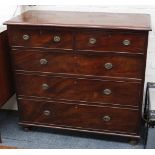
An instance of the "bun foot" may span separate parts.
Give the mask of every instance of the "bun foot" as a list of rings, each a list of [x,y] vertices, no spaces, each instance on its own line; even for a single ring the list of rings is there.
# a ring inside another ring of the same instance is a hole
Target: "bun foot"
[[[30,127],[23,127],[23,130],[26,132],[28,132],[33,129]]]
[[[131,140],[130,139],[129,144],[134,145],[138,145],[139,144],[139,140]]]

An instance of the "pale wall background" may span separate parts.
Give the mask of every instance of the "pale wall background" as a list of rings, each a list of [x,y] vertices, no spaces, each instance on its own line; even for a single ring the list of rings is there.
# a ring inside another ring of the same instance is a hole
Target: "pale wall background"
[[[50,6],[25,6],[18,6],[12,5],[10,6],[0,6],[0,29],[5,29],[5,26],[2,25],[4,21],[5,21],[11,18],[12,17],[17,15],[24,11],[32,9],[35,10],[50,10],[65,11],[69,11],[96,12],[105,12],[124,13],[146,13],[151,15],[152,30],[149,35],[148,53],[146,71],[146,81],[155,82],[155,6],[88,6],[58,6],[54,5]],[[8,109],[17,109],[16,100],[14,95],[7,103],[3,108]]]

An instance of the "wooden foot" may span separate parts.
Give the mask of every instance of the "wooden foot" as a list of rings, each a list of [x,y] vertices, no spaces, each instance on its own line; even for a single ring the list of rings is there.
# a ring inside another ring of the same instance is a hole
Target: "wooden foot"
[[[25,132],[28,132],[33,129],[30,127],[24,126],[23,129]]]
[[[131,140],[128,142],[132,145],[138,145],[139,144],[139,140]]]

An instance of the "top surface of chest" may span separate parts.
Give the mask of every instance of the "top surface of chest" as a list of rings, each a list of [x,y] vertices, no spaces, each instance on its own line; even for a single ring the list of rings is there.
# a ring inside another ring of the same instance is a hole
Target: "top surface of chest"
[[[124,13],[115,13],[89,12],[76,12],[58,11],[28,11],[24,13],[4,23],[4,24],[11,25],[21,25],[42,26],[54,26],[67,27],[88,28],[94,28],[115,29],[119,29],[138,30],[147,30],[147,31],[151,30],[150,21],[150,16],[146,14],[142,14]]]

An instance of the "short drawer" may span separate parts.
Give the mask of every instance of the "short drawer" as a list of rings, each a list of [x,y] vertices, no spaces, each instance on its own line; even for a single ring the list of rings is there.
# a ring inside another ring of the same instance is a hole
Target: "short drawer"
[[[138,130],[139,122],[139,112],[138,110],[126,109],[121,109],[113,107],[103,107],[80,105],[62,103],[54,102],[48,102],[36,100],[27,100],[23,99],[25,100],[19,100],[19,105],[20,113],[21,113],[20,117],[21,122],[25,122],[33,124],[34,123],[43,125],[54,126],[58,126],[74,128],[85,129],[91,130],[121,133],[128,133],[137,134],[139,129]]]
[[[79,79],[66,77],[50,76],[46,76],[42,75],[42,76],[37,75],[25,74],[16,74],[17,84],[17,91],[18,95],[31,96],[41,97],[46,98],[50,98],[54,100],[58,100],[73,101],[87,102],[87,104],[91,104],[93,103],[98,104],[102,104],[132,106],[137,106],[137,108],[140,104],[141,84],[142,83],[128,82],[109,81],[103,80],[83,79]]]
[[[79,50],[90,50],[104,52],[104,51],[121,52],[141,53],[145,53],[143,52],[146,51],[146,46],[145,41],[146,43],[146,37],[145,33],[135,33],[119,32],[104,32],[100,31],[96,32],[91,32],[91,31],[89,32],[83,32],[77,33],[76,38],[76,49]]]
[[[10,45],[13,46],[21,47],[34,48],[50,48],[67,49],[72,49],[73,47],[73,37],[71,32],[66,30],[52,29],[38,29],[32,28],[27,29],[21,28],[11,28],[7,30],[9,31],[9,33]]]
[[[22,52],[18,51],[20,52],[14,52],[12,53],[14,65],[15,70],[22,70],[31,71],[44,72],[61,73],[85,75],[94,76],[99,76],[103,77],[104,76],[117,77],[121,77],[136,78],[141,79],[143,76],[145,63],[144,65],[143,57],[139,56],[133,56],[114,54],[106,54],[102,55],[98,54],[73,54],[66,52],[67,53],[53,52],[48,52],[26,51]]]

